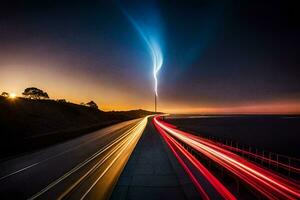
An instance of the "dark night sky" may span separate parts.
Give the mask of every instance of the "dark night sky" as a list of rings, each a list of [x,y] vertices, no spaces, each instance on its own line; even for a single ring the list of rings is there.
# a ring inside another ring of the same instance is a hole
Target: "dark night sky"
[[[160,108],[165,111],[176,112],[201,112],[203,108],[215,109],[215,112],[233,108],[232,112],[238,112],[237,108],[254,107],[268,112],[271,106],[279,112],[289,109],[300,109],[300,74],[299,63],[300,41],[299,10],[293,1],[199,1],[195,3],[191,1],[146,1],[117,1],[109,3],[101,3],[101,1],[84,1],[76,3],[72,1],[12,1],[2,2],[0,8],[0,73],[3,78],[0,82],[0,89],[20,93],[28,84],[47,89],[55,98],[65,98],[77,102],[94,99],[105,109],[126,109],[139,108],[152,109],[153,85],[151,58],[144,41],[122,11],[126,10],[143,28],[147,28],[148,34],[153,34],[158,40],[163,53],[164,63],[159,75],[159,94]]]

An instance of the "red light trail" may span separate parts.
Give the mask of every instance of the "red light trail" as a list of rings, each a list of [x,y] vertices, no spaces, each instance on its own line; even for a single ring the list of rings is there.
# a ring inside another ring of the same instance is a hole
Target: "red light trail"
[[[157,129],[164,139],[174,154],[175,156],[188,174],[192,181],[195,185],[198,191],[203,199],[210,199],[208,195],[204,190],[201,185],[201,184],[196,178],[192,172],[188,167],[180,156],[179,157],[178,151],[182,153],[196,168],[210,183],[218,192],[224,199],[233,200],[237,199],[227,190],[227,189],[223,184],[219,182],[219,180],[210,173],[206,168],[185,149],[173,138],[169,135],[159,126],[155,123],[155,125]]]
[[[277,166],[279,166],[287,170],[291,170],[289,171],[294,172],[300,174],[300,168],[294,167],[287,164],[282,163],[260,155],[254,154],[256,153],[251,152],[241,149],[227,145],[223,144],[218,144],[219,146],[227,149],[234,152],[238,152],[243,154],[246,155],[250,156],[254,158],[259,159],[267,163],[270,163],[270,165]],[[211,140],[206,140],[209,141]]]
[[[296,183],[286,179],[251,162],[245,159],[214,142],[200,137],[195,136],[189,133],[179,130],[174,126],[162,121],[160,117],[154,117],[153,122],[165,139],[167,141],[175,146],[183,152],[183,148],[176,140],[184,143],[188,145],[198,152],[207,157],[228,170],[238,177],[247,184],[249,185],[269,199],[300,199],[300,186]],[[183,153],[194,165],[201,162],[196,162],[196,160],[191,154]],[[215,179],[206,176],[210,183],[213,185]],[[226,195],[223,191],[218,191],[223,197]]]

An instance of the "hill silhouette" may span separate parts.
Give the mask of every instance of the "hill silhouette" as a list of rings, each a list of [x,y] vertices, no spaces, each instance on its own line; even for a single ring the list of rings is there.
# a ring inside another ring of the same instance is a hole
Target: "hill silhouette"
[[[67,102],[60,102],[53,100],[33,100],[22,98],[17,98],[13,100],[4,97],[0,97],[0,107],[1,149],[1,157],[45,147],[49,145],[64,141],[104,127],[116,123],[145,116],[154,113],[143,110],[119,111],[103,112],[103,111],[85,106]]]

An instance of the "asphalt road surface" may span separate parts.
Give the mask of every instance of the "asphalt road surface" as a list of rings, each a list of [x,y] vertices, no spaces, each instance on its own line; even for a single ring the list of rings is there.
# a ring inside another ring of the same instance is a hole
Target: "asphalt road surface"
[[[132,152],[142,134],[147,123],[147,118],[133,120],[114,125],[69,141],[45,149],[0,163],[0,199],[98,199],[105,199],[109,197],[116,182]]]
[[[171,151],[155,128],[152,122],[152,118],[149,118],[148,123],[140,139],[120,177],[115,187],[110,200],[149,200],[170,199],[174,200],[195,199],[201,199],[194,185]]]
[[[0,163],[0,199],[101,199],[124,200],[187,199],[226,199],[230,200],[263,198],[272,199],[300,199],[300,188],[298,183],[288,177],[280,175],[274,171],[237,154],[240,149],[229,146],[182,131],[175,126],[166,122],[159,116],[133,120],[114,125],[55,146]],[[227,173],[233,175],[236,180],[251,189],[246,193],[241,193],[225,181],[216,176],[211,164],[222,169],[222,174]],[[297,174],[300,169],[280,162],[268,159],[269,165],[274,163],[276,167],[283,166]],[[204,165],[200,160],[210,160],[209,165]]]

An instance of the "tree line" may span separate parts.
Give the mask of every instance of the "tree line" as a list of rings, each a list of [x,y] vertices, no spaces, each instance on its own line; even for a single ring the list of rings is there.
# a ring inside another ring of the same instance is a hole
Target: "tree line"
[[[30,99],[35,100],[46,99],[50,99],[48,93],[38,88],[34,87],[27,87],[22,94],[24,97]],[[91,101],[87,103],[81,103],[81,105],[87,106],[91,108],[98,109],[98,105],[93,101]],[[3,97],[9,97],[9,93],[6,92],[2,92],[1,95]],[[64,103],[66,103],[66,100],[64,99],[58,99],[57,102]]]

